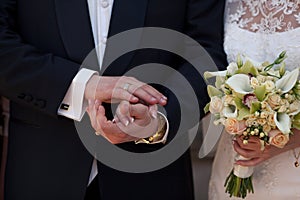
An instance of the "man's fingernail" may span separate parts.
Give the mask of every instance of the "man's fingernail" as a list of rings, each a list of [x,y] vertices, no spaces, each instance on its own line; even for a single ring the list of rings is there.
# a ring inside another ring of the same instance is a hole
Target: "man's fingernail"
[[[115,117],[112,121],[112,123],[115,123],[116,122]]]
[[[99,105],[100,101],[98,99],[96,100],[95,101],[95,105]]]
[[[88,104],[91,105],[92,102],[89,98],[88,100]]]
[[[163,104],[167,103],[166,102],[166,100],[162,98],[161,100],[160,98],[160,102]]]
[[[167,100],[167,97],[165,96],[161,97],[165,100]]]

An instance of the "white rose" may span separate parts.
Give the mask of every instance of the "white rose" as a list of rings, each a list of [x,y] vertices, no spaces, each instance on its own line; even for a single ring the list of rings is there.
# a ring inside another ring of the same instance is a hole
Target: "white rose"
[[[229,64],[227,68],[227,73],[230,75],[234,75],[235,73],[238,69],[238,67],[236,63],[233,62]]]
[[[273,81],[267,80],[264,84],[266,87],[267,92],[271,92],[275,87],[275,85]]]
[[[210,107],[209,105],[209,110],[212,114],[219,113],[222,111],[223,107],[223,102],[221,98],[215,96],[211,98]]]
[[[253,77],[250,79],[250,83],[253,88],[257,87],[259,84],[259,82],[257,78]]]

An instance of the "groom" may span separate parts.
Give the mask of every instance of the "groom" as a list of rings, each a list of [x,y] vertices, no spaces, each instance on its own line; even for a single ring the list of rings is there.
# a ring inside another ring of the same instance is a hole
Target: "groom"
[[[150,50],[131,52],[122,56],[106,70],[104,79],[91,71],[79,72],[80,64],[97,43],[103,44],[97,55],[100,67],[103,59],[107,38],[127,30],[142,27],[158,27],[167,28],[187,34],[199,42],[210,54],[218,66],[224,66],[225,59],[222,47],[224,2],[219,0],[81,0],[0,0],[0,94],[11,100],[10,112],[9,143],[5,188],[5,196],[7,200],[54,200],[83,200],[86,194],[93,164],[93,156],[89,154],[79,139],[72,119],[80,119],[85,107],[70,103],[69,93],[75,92],[75,100],[84,101],[95,98],[108,102],[113,99],[124,99],[133,103],[137,101],[136,97],[149,104],[165,104],[163,96],[151,87],[142,87],[132,94],[124,84],[119,86],[122,90],[115,97],[112,92],[122,75],[135,66],[146,63],[160,63],[179,68],[182,60],[167,52]],[[171,199],[186,200],[193,199],[193,194],[189,154],[186,153],[174,163],[160,170],[139,174],[121,172],[98,163],[98,173],[94,179],[98,181],[97,189],[102,200],[131,199],[157,200]],[[207,100],[203,81],[187,66],[180,70],[191,82],[201,102],[198,108],[201,112]],[[150,145],[136,145],[132,143],[125,143],[122,147],[134,152],[144,152],[159,149],[164,144]],[[98,80],[95,84],[80,91],[71,89],[78,78],[89,84],[90,76]],[[168,98],[167,113],[177,111],[176,102],[171,93],[166,93]],[[170,128],[168,139],[174,137],[177,120],[168,113]],[[67,112],[72,109],[81,109],[71,114]]]

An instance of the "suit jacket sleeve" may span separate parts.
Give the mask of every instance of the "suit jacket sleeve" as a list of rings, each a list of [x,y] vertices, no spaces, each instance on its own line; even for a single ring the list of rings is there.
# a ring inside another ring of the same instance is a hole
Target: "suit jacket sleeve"
[[[37,109],[57,117],[57,110],[69,86],[77,72],[80,66],[79,64],[47,52],[43,52],[31,45],[26,43],[18,33],[17,20],[16,22],[17,4],[16,0],[1,0],[0,3],[0,93],[12,101]]]

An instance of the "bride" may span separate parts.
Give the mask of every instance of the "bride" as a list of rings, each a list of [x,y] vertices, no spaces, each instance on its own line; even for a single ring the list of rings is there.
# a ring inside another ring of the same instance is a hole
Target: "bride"
[[[238,54],[244,54],[253,59],[260,62],[268,61],[272,62],[283,50],[287,51],[288,58],[285,60],[288,71],[300,66],[300,0],[227,0],[225,15],[225,29],[224,46],[228,61],[229,62],[235,61]],[[300,199],[300,167],[296,167],[294,164],[300,158],[300,131],[294,131],[295,134],[290,139],[290,141],[284,149],[279,149],[275,147],[271,146],[262,152],[256,150],[259,143],[254,143],[251,145],[243,145],[241,141],[237,140],[232,143],[232,138],[228,133],[223,133],[220,139],[214,163],[210,182],[209,195],[209,200],[215,200],[236,199],[230,197],[225,192],[224,183],[227,176],[232,168],[236,152],[251,160],[245,161],[237,161],[237,164],[248,166],[255,166],[255,171],[253,175],[254,194],[248,194],[246,200],[260,200],[270,198],[276,200],[289,199]]]

